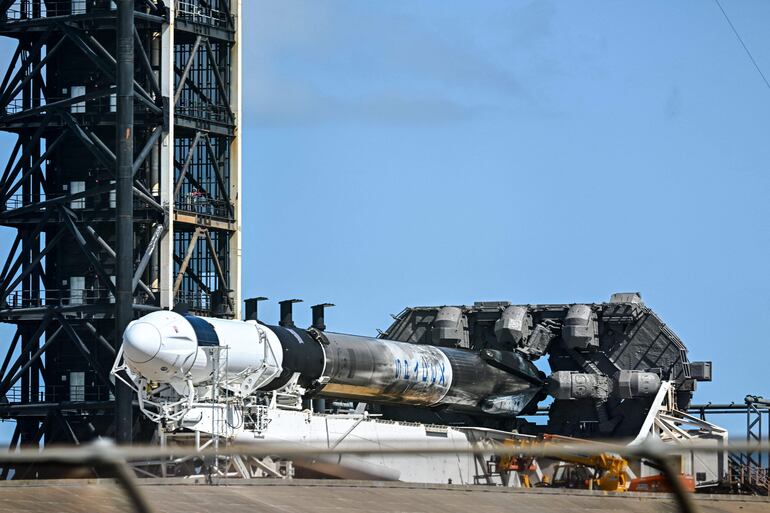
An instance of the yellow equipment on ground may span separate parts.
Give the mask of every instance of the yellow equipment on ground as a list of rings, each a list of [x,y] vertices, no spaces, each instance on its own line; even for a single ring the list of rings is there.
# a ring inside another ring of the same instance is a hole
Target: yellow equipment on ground
[[[622,457],[608,453],[603,453],[595,456],[585,456],[563,455],[559,457],[563,462],[556,465],[550,485],[556,487],[590,489],[598,489],[606,491],[626,491],[629,481],[627,474],[628,466],[627,461]]]
[[[521,487],[528,488],[532,487],[530,475],[540,472],[535,457],[531,455],[526,456],[511,454],[505,454],[500,457],[499,465],[499,469],[504,472],[517,472],[521,483]],[[508,439],[503,441],[503,446],[530,447],[541,442],[536,439]]]
[[[560,463],[556,465],[551,482],[551,486],[560,487],[590,489],[598,489],[606,491],[627,491],[631,476],[635,477],[629,468],[628,461],[619,455],[608,452],[603,452],[598,454],[564,454],[559,456]],[[543,442],[555,444],[561,443],[578,444],[586,441],[578,439],[553,435],[543,435]]]

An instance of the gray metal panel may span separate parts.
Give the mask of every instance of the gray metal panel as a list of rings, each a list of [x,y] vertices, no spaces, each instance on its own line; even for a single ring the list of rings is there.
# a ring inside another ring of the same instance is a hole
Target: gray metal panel
[[[643,304],[638,293],[615,294],[610,302],[584,305],[593,312],[589,325],[594,325],[595,339],[582,347],[594,347],[593,351],[579,352],[564,346],[564,323],[572,304],[518,305],[532,317],[533,332],[526,342],[522,341],[516,350],[533,361],[546,351],[551,371],[574,371],[613,378],[621,370],[653,371],[663,379],[673,380],[677,388],[676,400],[678,409],[685,409],[691,400],[696,378],[707,374],[704,367],[691,365],[688,360],[686,347],[649,307]],[[579,436],[621,436],[635,435],[644,417],[642,413],[650,406],[648,397],[621,398],[618,392],[613,392],[601,406],[592,400],[556,400],[550,410],[548,432]],[[495,335],[495,326],[510,303],[505,301],[475,303],[467,306],[458,305],[467,323],[470,350],[496,349],[501,350],[510,349],[510,343],[502,344]],[[440,307],[417,306],[404,309],[382,336],[386,338],[431,345],[433,324]],[[475,414],[464,422],[480,424],[490,421]],[[601,423],[606,432],[597,432],[600,417],[610,421]],[[517,424],[497,424],[497,428],[514,428]]]

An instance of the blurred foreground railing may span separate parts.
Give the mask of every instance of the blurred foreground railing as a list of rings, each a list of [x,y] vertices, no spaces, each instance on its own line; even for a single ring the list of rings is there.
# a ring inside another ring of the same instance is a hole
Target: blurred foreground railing
[[[526,456],[555,459],[590,454],[614,453],[627,458],[637,458],[649,460],[656,465],[667,480],[680,511],[690,513],[698,511],[690,494],[686,491],[671,463],[671,456],[682,449],[681,445],[663,443],[653,439],[636,445],[623,445],[593,442],[546,444],[538,446],[516,446],[506,445],[478,447],[459,449],[449,444],[431,444],[400,442],[398,447],[377,447],[351,445],[343,448],[315,445],[263,442],[257,441],[247,444],[235,444],[224,447],[211,447],[199,450],[193,447],[117,446],[108,441],[103,440],[93,444],[76,447],[52,447],[41,450],[25,449],[0,453],[0,465],[29,464],[52,464],[85,467],[96,466],[113,469],[118,482],[126,492],[136,510],[141,513],[154,511],[137,484],[138,481],[128,462],[173,457],[196,457],[246,456],[255,457],[278,456],[287,458],[296,457],[319,457],[344,454],[355,455],[394,454],[402,455],[415,454],[494,454],[500,456]],[[735,453],[752,451],[770,453],[770,442],[754,443],[732,443],[725,445],[693,442],[686,445],[688,451],[704,453],[717,453],[727,451]]]

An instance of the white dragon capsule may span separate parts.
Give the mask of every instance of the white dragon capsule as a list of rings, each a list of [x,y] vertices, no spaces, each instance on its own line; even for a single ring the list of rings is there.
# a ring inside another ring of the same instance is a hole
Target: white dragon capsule
[[[216,369],[221,379],[227,380],[230,385],[243,382],[254,383],[255,373],[260,371],[272,378],[281,371],[282,352],[277,337],[269,330],[252,321],[245,322],[219,319],[206,319],[189,315],[184,316],[172,311],[157,311],[131,322],[123,335],[123,356],[126,364],[134,372],[148,380],[158,383],[180,384],[189,380],[194,384],[206,383],[211,380]],[[213,352],[206,349],[225,347],[224,351]],[[216,360],[220,365],[215,369]]]
[[[123,335],[123,356],[129,368],[151,381],[160,382],[169,382],[176,379],[184,379],[189,375],[197,379],[205,379],[205,370],[199,365],[195,367],[199,349],[197,338],[192,326],[181,316],[173,312],[159,310],[129,324]]]

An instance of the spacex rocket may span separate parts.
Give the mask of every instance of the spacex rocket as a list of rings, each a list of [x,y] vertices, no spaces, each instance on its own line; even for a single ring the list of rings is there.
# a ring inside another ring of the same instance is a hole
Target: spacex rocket
[[[519,414],[544,388],[544,375],[530,362],[515,352],[488,350],[478,352],[455,348],[423,345],[295,327],[271,326],[254,321],[241,321],[183,315],[173,311],[156,311],[132,322],[124,332],[122,353],[125,364],[134,373],[149,382],[170,385],[181,394],[193,387],[205,386],[218,376],[227,376],[227,388],[239,396],[279,390],[295,383],[309,395],[329,396],[367,402],[450,408],[454,410],[511,416]],[[225,355],[212,359],[211,346],[225,349]]]

